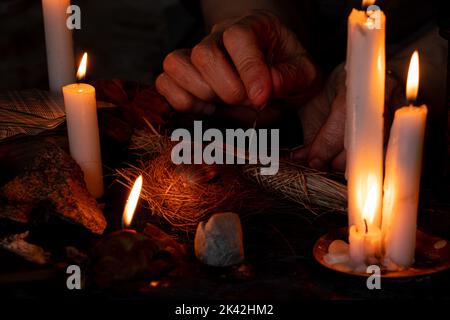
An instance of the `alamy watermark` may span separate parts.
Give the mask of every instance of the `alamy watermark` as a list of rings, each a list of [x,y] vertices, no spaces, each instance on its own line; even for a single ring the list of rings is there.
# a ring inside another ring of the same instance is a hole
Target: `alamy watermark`
[[[368,289],[371,290],[375,290],[373,289],[380,290],[381,288],[381,268],[377,265],[371,265],[367,267],[366,272],[367,274],[371,274],[367,279],[366,284]]]
[[[73,30],[75,29],[80,30],[81,28],[81,10],[79,6],[75,5],[71,5],[67,7],[66,13],[69,15],[66,21],[66,25],[69,30]]]
[[[208,129],[203,132],[202,121],[194,121],[194,127],[193,138],[191,132],[186,129],[178,129],[174,130],[171,136],[171,140],[178,142],[173,148],[171,154],[173,164],[261,164],[260,174],[264,175],[273,175],[277,174],[279,167],[279,129],[257,129],[251,128],[244,131],[243,129],[226,129],[224,133],[217,129]],[[209,143],[204,147],[204,143]]]
[[[81,268],[77,265],[69,265],[66,270],[66,272],[68,275],[66,282],[66,285],[67,289],[72,290],[80,290],[82,289],[81,274]]]

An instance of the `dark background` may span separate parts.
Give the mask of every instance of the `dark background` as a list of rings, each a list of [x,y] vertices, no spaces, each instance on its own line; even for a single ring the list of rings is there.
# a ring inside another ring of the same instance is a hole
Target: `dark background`
[[[89,74],[91,78],[117,78],[147,82],[153,80],[161,69],[161,63],[165,55],[176,48],[192,45],[203,34],[203,24],[199,14],[195,17],[196,12],[188,7],[195,7],[196,1],[191,1],[191,5],[182,5],[179,0],[94,0],[75,0],[71,2],[81,7],[81,30],[74,30],[74,40],[76,60],[80,59],[82,52],[88,51],[90,55],[90,65]],[[47,88],[47,77],[44,30],[41,5],[41,0],[1,0],[0,5],[0,51],[1,55],[0,66],[0,89]]]
[[[151,83],[161,71],[162,62],[166,54],[177,48],[191,47],[201,39],[206,33],[198,0],[71,0],[81,7],[81,30],[74,30],[75,57],[78,62],[84,50],[89,52],[90,59],[88,79],[119,79]],[[0,7],[0,90],[33,88],[48,89],[44,29],[42,15],[41,0],[1,0]],[[317,15],[310,15],[308,10],[302,10],[300,3],[308,3],[308,1],[293,1],[292,17],[286,21],[297,32],[296,23],[302,18],[310,25],[304,40],[301,31],[297,33],[326,74],[345,59],[346,17],[352,6],[358,6],[359,0],[330,0],[310,1]],[[421,50],[444,43],[437,34],[435,19],[438,13],[448,18],[450,11],[445,10],[447,0],[442,0],[443,6],[439,11],[436,0],[378,0],[378,4],[386,11],[387,20],[388,57],[403,49],[404,54],[394,71],[401,79],[406,78],[406,71],[410,53],[407,49],[411,42],[428,32],[431,36],[422,45]],[[447,119],[443,91],[445,81],[446,67],[439,62],[421,56],[421,88],[418,103],[426,103],[429,107],[427,154],[426,165],[429,169],[427,176],[434,180],[442,177],[446,139],[445,130]],[[439,94],[427,90],[427,86],[437,88]],[[280,0],[280,5],[288,1]],[[230,5],[237,2],[230,0]]]

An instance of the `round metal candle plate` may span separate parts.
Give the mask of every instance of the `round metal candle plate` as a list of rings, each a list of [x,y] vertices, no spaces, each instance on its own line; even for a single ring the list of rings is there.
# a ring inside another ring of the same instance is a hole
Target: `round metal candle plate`
[[[417,230],[416,241],[416,245],[415,262],[413,266],[407,269],[400,271],[389,271],[382,268],[382,278],[404,278],[425,276],[450,269],[450,242],[438,237],[432,236]],[[314,257],[319,263],[329,269],[350,275],[366,277],[370,276],[371,274],[349,271],[344,271],[338,268],[334,265],[329,264],[324,260],[324,256],[328,253],[328,246],[335,240],[343,240],[348,242],[348,228],[341,228],[328,233],[320,238],[316,243],[313,250]]]

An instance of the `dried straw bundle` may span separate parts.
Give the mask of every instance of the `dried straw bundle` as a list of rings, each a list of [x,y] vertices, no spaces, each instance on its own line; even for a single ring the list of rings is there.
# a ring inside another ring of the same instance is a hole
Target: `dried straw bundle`
[[[346,186],[330,178],[329,174],[322,172],[288,161],[281,161],[278,173],[275,175],[260,175],[260,166],[256,165],[246,165],[243,170],[245,176],[249,178],[266,190],[270,192],[275,192],[286,199],[293,201],[303,206],[314,214],[333,211],[342,213],[346,212],[347,200],[347,190]]]
[[[301,205],[313,213],[328,211],[346,212],[347,192],[345,185],[329,178],[329,175],[294,163],[281,161],[278,174],[271,176],[262,176],[258,165],[243,165],[244,176],[257,183],[258,188],[244,180],[237,166],[187,165],[174,165],[170,157],[172,143],[167,135],[160,135],[154,128],[149,125],[150,129],[136,132],[133,138],[131,148],[142,158],[138,164],[117,171],[118,181],[130,189],[138,175],[142,175],[144,180],[141,196],[153,214],[162,217],[175,229],[180,231],[193,232],[201,221],[206,220],[213,213],[227,211],[233,211],[245,215],[256,214],[266,212],[277,205],[273,197],[264,196],[261,192],[261,188]]]
[[[257,195],[257,188],[249,188],[243,179],[237,179],[235,169],[234,174],[223,172],[222,168],[211,165],[174,165],[170,157],[170,150],[164,152],[159,156],[153,159],[140,161],[138,165],[116,171],[120,181],[126,188],[131,188],[138,175],[142,175],[144,182],[140,198],[145,201],[152,213],[164,218],[172,227],[180,231],[193,232],[201,221],[206,220],[210,215],[218,212],[231,211],[242,213],[264,211],[261,202],[256,201]]]
[[[145,129],[137,130],[133,135],[131,141],[130,149],[135,151],[142,157],[149,158],[153,158],[159,155],[165,151],[170,149],[173,144],[170,139],[167,135],[159,134],[153,126],[147,121],[146,122],[149,128]]]

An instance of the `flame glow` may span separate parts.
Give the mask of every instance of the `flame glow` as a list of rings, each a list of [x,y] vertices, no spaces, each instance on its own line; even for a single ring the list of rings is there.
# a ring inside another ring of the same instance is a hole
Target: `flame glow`
[[[374,174],[370,174],[361,186],[358,192],[358,201],[361,209],[362,216],[362,220],[365,220],[370,226],[374,221],[377,208],[377,196],[378,198],[377,191],[377,180]]]
[[[407,80],[406,93],[408,101],[413,101],[417,98],[419,85],[419,55],[417,49],[412,55],[409,67]]]
[[[142,176],[140,175],[136,180],[131,191],[127,201],[125,207],[123,214],[122,221],[123,227],[125,228],[129,227],[132,221],[138,201],[139,201],[141,191],[143,182]]]
[[[86,51],[83,55],[83,56],[79,65],[79,67],[76,76],[77,80],[80,81],[84,79],[86,74],[87,62],[87,55]]]
[[[372,5],[377,1],[375,0],[364,0],[362,1],[363,7],[368,7]]]
[[[363,212],[364,219],[370,224],[372,224],[375,216],[376,203],[377,199],[377,192],[376,185],[372,184],[368,192],[366,200],[364,205]]]

